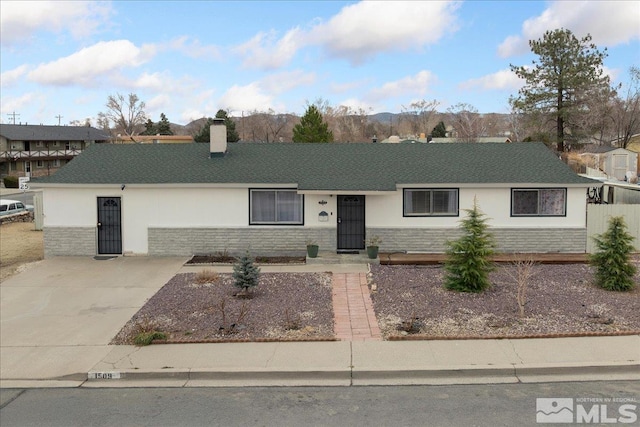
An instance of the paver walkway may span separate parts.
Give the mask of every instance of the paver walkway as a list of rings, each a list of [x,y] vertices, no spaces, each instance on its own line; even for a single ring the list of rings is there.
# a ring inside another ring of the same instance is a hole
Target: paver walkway
[[[334,312],[334,327],[336,336],[339,340],[356,341],[381,340],[381,334],[373,308],[365,273],[333,273],[332,297]]]

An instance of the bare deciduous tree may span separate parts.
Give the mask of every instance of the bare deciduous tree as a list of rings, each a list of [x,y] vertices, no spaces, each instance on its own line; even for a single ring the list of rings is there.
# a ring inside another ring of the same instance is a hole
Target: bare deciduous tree
[[[626,148],[629,143],[632,136],[636,134],[640,133],[640,67],[634,66],[629,69],[630,77],[630,82],[627,89],[626,99],[616,99],[614,107],[613,116],[617,145],[621,148]]]
[[[116,131],[121,132],[129,136],[137,135],[146,122],[147,118],[144,110],[146,106],[144,102],[140,100],[136,94],[131,93],[126,97],[120,93],[109,96],[106,103],[107,111],[98,113],[98,122],[104,124],[106,123],[113,122]]]
[[[402,105],[402,113],[401,120],[408,122],[408,129],[402,129],[405,131],[409,131],[413,136],[418,136],[422,133],[428,134],[436,124],[435,115],[439,102],[435,100],[430,101],[424,100],[420,100],[412,103],[407,107]]]
[[[510,277],[516,282],[516,299],[519,311],[519,317],[524,319],[525,313],[525,307],[527,303],[527,293],[530,280],[535,273],[534,270],[535,262],[530,258],[514,257],[514,260],[511,265],[515,268],[515,272],[509,272]]]
[[[477,142],[479,137],[484,135],[486,132],[486,127],[483,119],[474,106],[464,103],[458,103],[448,108],[447,112],[449,115],[449,121],[452,125],[454,129],[455,137],[462,142]]]

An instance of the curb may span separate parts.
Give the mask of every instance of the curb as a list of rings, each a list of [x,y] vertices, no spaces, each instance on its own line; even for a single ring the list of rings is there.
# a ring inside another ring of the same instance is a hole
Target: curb
[[[277,371],[255,370],[246,371],[230,370],[165,370],[145,371],[133,370],[106,372],[89,372],[83,386],[96,387],[120,387],[143,386],[156,387],[159,382],[184,387],[280,386],[362,386],[385,385],[434,385],[567,382],[618,380],[640,380],[640,363],[630,363],[553,366],[543,365],[463,366],[451,368],[380,370],[360,370],[353,368],[331,370],[289,371],[281,370]],[[111,378],[96,378],[96,374],[111,374]]]

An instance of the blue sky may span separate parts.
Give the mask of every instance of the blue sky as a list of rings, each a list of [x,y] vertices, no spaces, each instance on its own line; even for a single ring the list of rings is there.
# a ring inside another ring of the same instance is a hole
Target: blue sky
[[[615,83],[627,84],[629,66],[640,65],[640,1],[408,1],[343,2],[339,1],[217,1],[184,1],[44,2],[3,0],[0,4],[0,83],[0,122],[12,123],[12,112],[19,114],[15,122],[67,124],[74,120],[94,119],[104,109],[108,95],[135,93],[146,103],[148,116],[156,122],[162,112],[174,123],[186,124],[197,118],[213,116],[220,107],[237,116],[255,111],[270,111],[303,114],[306,104],[321,97],[334,107],[343,105],[373,113],[398,112],[417,100],[437,101],[439,112],[459,103],[470,104],[482,113],[508,113],[508,100],[523,84],[509,71],[509,64],[526,65],[533,60],[527,40],[540,38],[546,29],[567,28],[580,38],[589,33],[600,49],[608,48],[605,69]]]

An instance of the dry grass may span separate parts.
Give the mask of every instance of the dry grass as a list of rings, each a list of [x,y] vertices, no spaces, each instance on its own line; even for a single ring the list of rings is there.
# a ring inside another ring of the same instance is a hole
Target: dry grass
[[[34,223],[25,223],[17,222],[15,223],[8,223],[0,225],[0,282],[4,281],[11,276],[16,273],[21,266],[28,263],[38,261],[44,258],[43,231],[35,231]]]

